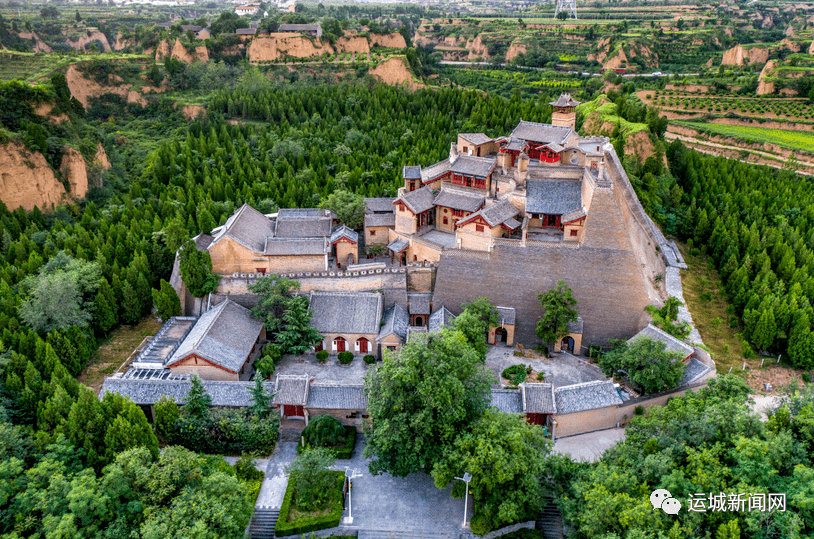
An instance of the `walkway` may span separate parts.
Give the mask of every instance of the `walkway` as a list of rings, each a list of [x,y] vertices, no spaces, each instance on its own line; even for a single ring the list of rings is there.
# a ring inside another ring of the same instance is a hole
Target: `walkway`
[[[554,447],[554,451],[564,454],[570,455],[572,459],[576,461],[593,462],[599,460],[606,450],[615,445],[616,443],[625,439],[625,429],[621,428],[614,428],[569,437],[559,438],[555,441]]]

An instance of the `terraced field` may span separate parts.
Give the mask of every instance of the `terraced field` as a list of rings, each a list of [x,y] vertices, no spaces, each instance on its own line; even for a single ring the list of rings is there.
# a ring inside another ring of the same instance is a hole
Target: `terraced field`
[[[0,55],[0,80],[6,81],[16,79],[34,84],[49,80],[52,74],[74,63],[83,62],[99,59],[113,60],[132,59],[145,59],[147,56],[136,54],[111,53],[95,54],[60,54],[24,53],[9,51],[3,51]]]
[[[695,122],[677,121],[674,123],[696,129],[703,132],[730,137],[753,142],[774,144],[797,150],[814,152],[814,134],[808,132],[741,126],[733,126]]]

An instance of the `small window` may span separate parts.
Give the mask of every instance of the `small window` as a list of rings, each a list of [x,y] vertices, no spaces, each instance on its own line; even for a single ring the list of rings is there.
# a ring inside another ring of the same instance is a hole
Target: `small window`
[[[387,349],[391,351],[396,351],[396,346],[387,346]]]
[[[376,230],[375,229],[371,229],[370,231],[370,235],[373,236],[377,235],[376,234]]]
[[[444,216],[443,219],[443,224],[447,225],[448,223],[448,217]]]
[[[578,235],[578,231],[576,229],[572,229],[570,232],[571,237],[572,236],[576,236]]]
[[[476,231],[479,232],[484,232],[484,228],[483,225],[476,225]]]
[[[468,147],[467,146],[463,146],[462,148],[462,152],[465,153],[469,152],[468,151]]]
[[[349,419],[354,419],[358,417],[359,413],[357,412],[353,412],[351,413],[346,415],[346,418]]]

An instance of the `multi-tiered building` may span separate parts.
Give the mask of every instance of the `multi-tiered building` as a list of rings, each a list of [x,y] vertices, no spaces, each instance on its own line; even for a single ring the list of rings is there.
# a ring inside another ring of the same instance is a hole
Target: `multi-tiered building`
[[[508,137],[491,138],[483,133],[461,133],[451,146],[448,158],[429,167],[405,166],[403,170],[404,186],[393,203],[396,207],[394,225],[389,233],[388,246],[393,259],[403,263],[417,261],[438,261],[442,251],[450,249],[489,251],[497,244],[515,243],[525,244],[529,241],[582,242],[585,222],[597,184],[604,181],[604,150],[607,140],[599,137],[581,137],[574,129],[577,101],[565,93],[553,104],[555,125],[521,121]]]

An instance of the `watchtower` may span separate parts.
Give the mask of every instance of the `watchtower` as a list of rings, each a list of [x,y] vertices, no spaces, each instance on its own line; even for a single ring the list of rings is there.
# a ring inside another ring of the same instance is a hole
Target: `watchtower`
[[[570,93],[565,92],[561,94],[557,100],[549,103],[553,107],[552,120],[552,124],[556,126],[568,127],[575,129],[576,112],[574,108],[581,103],[571,97]]]

